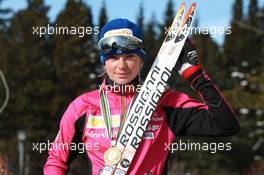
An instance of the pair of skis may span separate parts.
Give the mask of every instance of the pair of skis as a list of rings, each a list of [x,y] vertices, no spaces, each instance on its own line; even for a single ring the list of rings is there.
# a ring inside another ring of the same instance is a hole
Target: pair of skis
[[[142,139],[147,126],[165,89],[168,79],[171,75],[171,72],[175,65],[178,59],[186,39],[189,33],[194,16],[196,7],[196,3],[192,3],[192,4],[185,16],[184,17],[185,7],[185,2],[180,7],[163,43],[141,89],[130,106],[122,131],[116,143],[116,145],[108,150],[105,159],[113,159],[114,164],[105,164],[104,168],[101,175],[125,175],[127,172],[130,166]]]

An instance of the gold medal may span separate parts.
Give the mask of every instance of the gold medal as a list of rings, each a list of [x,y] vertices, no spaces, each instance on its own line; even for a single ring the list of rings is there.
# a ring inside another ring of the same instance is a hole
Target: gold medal
[[[117,147],[113,146],[114,147],[110,147],[109,150],[108,148],[104,154],[104,159],[105,165],[109,165],[111,166],[116,164],[120,161],[121,157],[121,152]]]

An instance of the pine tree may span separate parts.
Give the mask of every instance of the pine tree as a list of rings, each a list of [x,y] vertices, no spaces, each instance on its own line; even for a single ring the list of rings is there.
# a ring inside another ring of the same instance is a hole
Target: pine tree
[[[248,62],[248,66],[244,68],[243,67],[244,71],[250,72],[251,69],[259,69],[258,66],[259,66],[261,61],[259,56],[260,56],[261,47],[260,43],[261,39],[261,35],[260,37],[259,34],[252,30],[246,29],[245,27],[244,32],[245,43],[249,43],[251,45],[249,46],[244,46],[243,50],[245,58],[245,61]],[[259,25],[257,17],[258,12],[258,8],[257,4],[258,4],[257,0],[250,0],[250,4],[248,10],[248,18],[245,22],[245,24],[249,26],[251,28],[259,28]],[[257,43],[255,44],[251,44],[252,43]]]
[[[264,4],[262,8],[260,11],[260,12],[258,16],[259,20],[258,19],[259,23],[259,27],[262,32],[263,30],[263,34],[262,36],[264,35]],[[263,60],[264,56],[264,37],[262,37],[260,43],[261,47],[261,52],[260,50],[261,54],[260,57],[263,59],[261,59],[262,61],[262,66],[264,63],[264,58]]]
[[[257,0],[250,0],[249,11],[249,16],[248,14],[249,18],[249,24],[255,26],[257,22],[257,16],[256,18],[258,11],[258,6],[257,2],[258,4]]]
[[[144,30],[144,12],[143,1],[141,1],[139,8],[139,12],[137,18],[137,22],[138,26],[142,29],[143,32]]]
[[[17,13],[12,19],[9,31],[10,35],[10,51],[9,57],[13,62],[13,68],[11,68],[14,72],[13,77],[14,83],[17,88],[13,90],[17,98],[15,103],[17,112],[21,117],[21,122],[18,118],[18,124],[21,126],[25,125],[30,128],[28,120],[31,117],[37,120],[35,117],[36,114],[44,115],[46,110],[48,110],[47,102],[44,98],[48,98],[48,94],[51,89],[51,76],[52,70],[51,61],[51,56],[48,51],[50,48],[48,43],[45,37],[40,37],[32,34],[32,26],[36,27],[39,26],[46,26],[48,22],[47,11],[48,13],[48,8],[42,0],[33,0],[28,2],[28,8]],[[31,104],[35,99],[35,101],[36,108]],[[24,120],[23,115],[25,115]]]
[[[84,4],[82,1],[68,0],[65,8],[58,16],[55,22],[54,26],[58,28],[62,27],[67,28],[73,32],[66,34],[58,34],[52,36],[52,42],[54,46],[53,54],[55,70],[56,84],[57,89],[56,91],[56,95],[53,101],[53,114],[59,119],[68,104],[75,98],[82,93],[90,89],[96,88],[96,78],[95,71],[98,61],[96,57],[94,41],[95,38],[99,33],[98,29],[95,28],[92,21],[92,16],[90,7]],[[85,28],[91,31],[89,33],[81,33],[85,32]],[[77,33],[79,29],[80,33]]]
[[[172,23],[175,15],[174,10],[174,5],[172,0],[168,0],[165,12],[164,21],[163,19],[164,23],[160,24],[160,31],[159,42],[162,43],[166,35],[168,30]]]
[[[263,111],[263,105],[264,99],[262,86],[263,80],[263,73],[261,73],[263,68],[261,62],[261,39],[262,37],[252,29],[260,28],[258,23],[259,19],[257,17],[258,11],[257,0],[251,0],[250,3],[247,16],[242,20],[236,21],[235,25],[240,32],[236,37],[241,42],[240,45],[233,45],[233,50],[239,50],[241,52],[237,55],[236,68],[232,75],[238,74],[242,77],[234,79],[232,81],[238,80],[233,89],[225,92],[239,117],[243,130],[241,130],[234,143],[234,148],[231,154],[236,155],[241,155],[238,157],[234,157],[232,162],[234,167],[241,171],[244,171],[254,165],[254,159],[257,157],[262,160],[264,156],[262,151],[263,143],[260,142],[259,138],[263,137],[263,132],[258,125],[259,121],[262,121],[261,111]],[[231,32],[234,33],[234,28]],[[240,147],[244,144],[243,148]]]
[[[9,19],[5,17],[2,17],[9,14],[13,11],[11,9],[7,8],[1,8],[0,11],[1,18],[0,19],[0,28],[2,31],[5,27],[6,29],[6,23]],[[1,5],[4,0],[0,0],[0,7]]]
[[[7,56],[7,46],[6,48],[7,39],[6,32],[7,28],[6,24],[7,26],[8,19],[5,18],[5,15],[9,14],[12,11],[9,9],[4,9],[0,8],[0,49],[1,50],[0,55],[0,70],[5,74],[6,74],[8,69],[7,66],[8,59]],[[0,80],[0,108],[3,103],[5,98],[5,92],[2,80]],[[0,6],[1,8],[1,2],[2,4],[3,0],[0,0]]]
[[[53,45],[53,54],[55,70],[55,80],[56,86],[55,95],[52,101],[52,107],[51,109],[57,126],[53,128],[53,132],[51,138],[55,135],[58,128],[61,117],[67,106],[78,96],[90,90],[97,88],[96,72],[98,67],[99,61],[97,57],[95,40],[98,38],[99,28],[93,25],[93,21],[91,8],[82,1],[68,0],[64,9],[59,14],[53,25],[53,26],[58,28],[63,27],[67,28],[72,32],[67,34],[59,34],[51,36],[51,41]],[[82,161],[78,160],[74,161],[71,170],[71,172],[79,173],[87,171],[86,159]],[[83,29],[89,30],[90,30],[90,33],[82,33]],[[77,32],[73,32],[75,28]]]
[[[152,19],[147,23],[145,32],[144,33],[144,40],[146,48],[146,57],[144,61],[144,68],[142,71],[142,78],[144,79],[147,75],[155,59],[158,52],[158,50],[160,46],[160,44],[157,39],[157,34],[155,31],[155,29],[157,25],[155,21],[155,17],[156,16],[152,15]]]
[[[172,0],[168,0],[167,7],[165,13],[165,26],[169,26],[171,25],[175,15],[174,10],[174,5]]]
[[[10,74],[8,54],[8,50],[9,46],[8,43],[7,28],[7,24],[10,20],[5,17],[12,11],[10,9],[6,9],[1,7],[2,0],[0,2],[0,51],[1,49],[0,56],[0,70],[2,74],[1,73],[0,82],[0,109],[1,107],[0,116],[0,129],[1,131],[0,138],[1,136],[0,145],[4,145],[4,147],[0,147],[0,154],[5,154],[7,153],[5,147],[5,139],[9,137],[10,136],[8,133],[7,128],[9,128],[10,127],[12,122],[9,120],[7,120],[9,115],[8,109],[9,103],[4,108],[4,104],[7,97],[6,91],[3,80],[7,81],[8,87],[10,83]]]
[[[243,1],[241,0],[236,0],[233,7],[233,18],[231,22],[231,27],[232,29],[231,34],[227,35],[226,35],[225,39],[224,48],[225,58],[224,56],[225,66],[230,68],[231,69],[230,66],[234,66],[239,65],[239,63],[241,59],[241,57],[244,57],[240,54],[243,46],[243,31],[237,24],[237,22],[241,22],[243,19]],[[229,70],[228,72],[229,74],[232,70]],[[235,48],[232,46],[236,46]]]
[[[7,35],[6,31],[7,29],[7,22],[10,20],[6,18],[6,15],[10,14],[11,10],[10,9],[2,8],[1,9],[1,5],[3,1],[4,0],[0,0],[0,46],[1,50],[0,55],[1,59],[0,60],[0,69],[5,72],[6,72],[6,62],[9,60],[5,60],[6,56],[5,58],[6,50],[5,50]]]
[[[103,3],[99,13],[100,14],[99,19],[99,26],[100,30],[101,30],[103,26],[107,23],[108,20],[106,6],[105,1],[103,1]]]
[[[16,145],[16,130],[22,129],[26,131],[29,145],[25,151],[31,153],[31,166],[30,164],[32,174],[36,174],[41,171],[43,165],[38,162],[43,155],[33,153],[32,154],[31,143],[45,140],[46,130],[50,130],[53,124],[46,121],[51,121],[50,108],[50,102],[53,96],[53,90],[52,73],[53,69],[52,64],[52,58],[50,52],[50,45],[46,37],[40,37],[37,35],[33,34],[33,27],[47,26],[48,22],[47,12],[49,8],[44,3],[42,0],[30,0],[28,4],[27,8],[17,12],[12,18],[6,33],[8,37],[6,44],[7,48],[6,47],[8,61],[7,80],[9,83],[11,97],[7,109],[8,114],[6,120],[7,127],[11,127],[7,131],[9,138],[6,142],[5,150],[9,151],[10,157],[14,157],[17,148]],[[12,133],[10,130],[12,127]]]

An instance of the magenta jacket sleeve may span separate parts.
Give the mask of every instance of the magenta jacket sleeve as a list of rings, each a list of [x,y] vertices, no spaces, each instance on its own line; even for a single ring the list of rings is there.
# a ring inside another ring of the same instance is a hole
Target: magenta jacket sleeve
[[[49,156],[47,161],[44,167],[44,175],[64,175],[66,174],[68,170],[68,166],[71,161],[71,157],[70,145],[75,141],[72,139],[76,138],[75,125],[76,120],[80,117],[77,116],[80,116],[77,112],[75,108],[74,103],[71,103],[68,107],[63,116],[60,123],[60,128],[56,138],[52,144],[49,150]]]

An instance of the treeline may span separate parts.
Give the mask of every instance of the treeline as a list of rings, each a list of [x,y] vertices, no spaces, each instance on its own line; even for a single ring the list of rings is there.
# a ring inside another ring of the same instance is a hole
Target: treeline
[[[90,6],[82,1],[68,0],[63,9],[52,23],[48,17],[49,7],[41,0],[27,0],[28,7],[13,13],[10,9],[2,9],[0,0],[0,68],[6,77],[10,90],[10,99],[8,105],[0,116],[0,153],[8,157],[11,163],[10,169],[16,174],[18,161],[17,152],[17,130],[25,130],[27,134],[26,157],[26,165],[29,169],[31,174],[40,174],[47,157],[47,152],[40,154],[32,149],[32,143],[52,141],[58,129],[60,119],[68,104],[76,97],[84,92],[97,88],[101,80],[97,77],[101,70],[97,47],[98,35],[94,31],[81,37],[77,34],[59,35],[53,35],[45,34],[41,37],[34,34],[33,27],[49,26],[84,27],[100,30],[104,24],[108,21],[107,8],[104,1],[100,10],[99,19],[95,20]],[[259,171],[260,175],[263,167],[264,147],[264,31],[264,4],[259,5],[257,0],[249,0],[249,7],[244,7],[243,0],[235,0],[233,7],[233,17],[230,25],[231,31],[225,38],[223,45],[219,46],[212,38],[210,34],[196,34],[191,36],[199,51],[202,66],[224,93],[234,109],[241,123],[241,130],[239,134],[233,137],[220,139],[188,138],[178,138],[186,141],[189,139],[194,142],[231,142],[233,148],[229,151],[221,151],[214,154],[198,151],[183,152],[179,151],[172,155],[168,161],[168,171],[172,174],[184,174],[189,173],[197,175],[225,174],[236,175],[241,174],[250,175]],[[146,75],[158,51],[166,32],[165,26],[169,27],[176,13],[176,1],[168,0],[162,23],[157,22],[154,13],[150,20],[146,21],[143,2],[139,5],[136,21],[144,31],[147,54],[143,76]],[[185,82],[174,71],[174,75],[170,81],[170,87],[195,95]],[[85,174],[85,159],[81,158],[75,162],[71,170],[71,174]],[[5,96],[4,88],[0,81],[0,105],[3,101]],[[198,19],[195,26],[199,26]],[[97,25],[94,21],[98,21]]]

